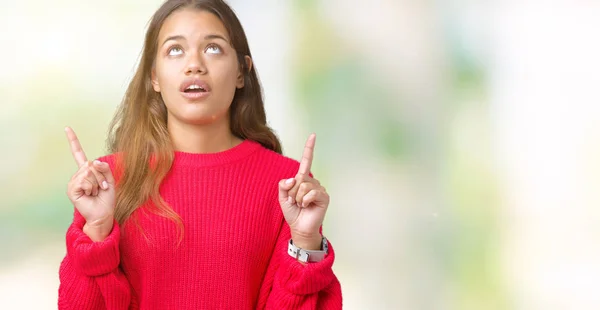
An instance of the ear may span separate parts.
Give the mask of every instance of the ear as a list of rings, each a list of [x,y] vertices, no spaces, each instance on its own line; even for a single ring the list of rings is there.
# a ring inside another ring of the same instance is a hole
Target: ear
[[[151,81],[153,88],[156,92],[160,92],[160,86],[158,82],[157,76],[156,75],[156,71],[154,67],[153,67],[151,71]]]
[[[239,89],[244,87],[245,85],[245,74],[251,71],[252,69],[252,58],[251,60],[250,56],[247,55],[243,57],[246,63],[247,71],[248,72],[242,72],[242,68],[239,70],[237,78],[236,87],[237,88]]]

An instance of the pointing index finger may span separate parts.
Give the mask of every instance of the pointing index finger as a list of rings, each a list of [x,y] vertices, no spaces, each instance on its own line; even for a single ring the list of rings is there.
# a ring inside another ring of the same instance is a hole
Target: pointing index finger
[[[75,133],[70,127],[66,127],[65,129],[67,136],[67,138],[69,141],[71,152],[79,168],[87,162],[87,158]]]
[[[312,133],[314,134],[311,134],[306,142],[298,173],[301,174],[308,175],[310,172],[311,167],[312,163],[314,150],[316,139],[316,134]]]

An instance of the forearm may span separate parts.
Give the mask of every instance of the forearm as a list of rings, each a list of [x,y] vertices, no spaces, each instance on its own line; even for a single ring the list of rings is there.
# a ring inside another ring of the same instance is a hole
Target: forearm
[[[315,238],[299,239],[293,239],[288,225],[284,223],[274,250],[272,260],[264,278],[257,309],[341,309],[342,303],[342,298],[340,284],[332,270],[335,254],[332,247],[328,245],[327,252],[323,259],[317,262],[302,263],[290,255],[288,247],[291,238],[295,246],[304,246],[312,250],[320,250],[323,240],[320,232]]]
[[[67,231],[67,254],[62,263],[59,273],[60,282],[59,295],[59,309],[127,309],[131,299],[130,294],[129,282],[119,267],[120,263],[119,245],[120,233],[119,226],[115,222],[108,235],[103,236],[105,227],[99,227],[90,226],[85,228],[84,219],[76,212],[74,221]],[[89,234],[98,238],[95,242]]]
[[[264,308],[271,309],[341,309],[342,305],[342,297],[340,284],[331,267],[334,259],[334,252],[329,252],[322,261],[311,263],[302,263],[284,252],[280,258],[279,265],[273,275],[272,288],[266,301]]]

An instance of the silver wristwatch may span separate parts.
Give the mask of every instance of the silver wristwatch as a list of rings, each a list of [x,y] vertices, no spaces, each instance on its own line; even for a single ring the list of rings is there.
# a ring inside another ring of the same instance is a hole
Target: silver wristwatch
[[[304,263],[311,262],[318,262],[324,259],[325,255],[328,251],[328,244],[327,239],[323,236],[321,250],[305,250],[295,246],[291,238],[288,244],[288,254],[299,261]]]

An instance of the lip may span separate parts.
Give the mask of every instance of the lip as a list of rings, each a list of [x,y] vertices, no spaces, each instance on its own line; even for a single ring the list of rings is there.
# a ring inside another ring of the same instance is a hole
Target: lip
[[[180,84],[180,92],[184,98],[194,101],[200,100],[205,98],[209,96],[211,91],[210,85],[202,80],[198,78],[187,78]],[[206,92],[193,92],[185,93],[185,89],[194,84],[199,86],[203,88]]]
[[[204,99],[210,95],[210,93],[209,92],[205,92],[189,93],[181,92],[182,96],[188,100],[191,101],[198,101]]]

